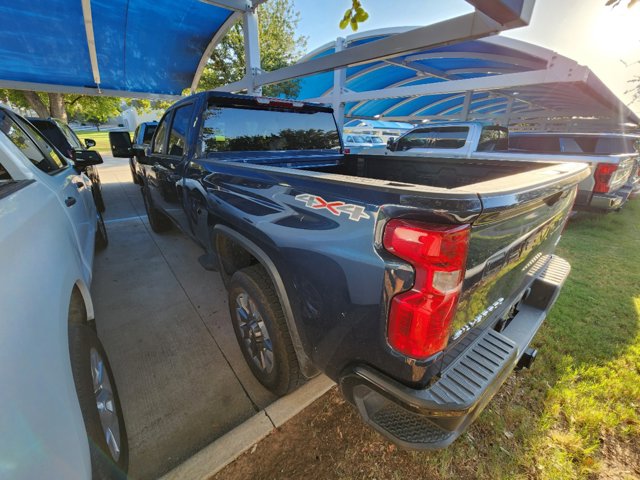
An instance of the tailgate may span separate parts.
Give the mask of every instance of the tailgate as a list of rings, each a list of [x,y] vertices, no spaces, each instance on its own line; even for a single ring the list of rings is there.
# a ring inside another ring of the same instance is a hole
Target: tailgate
[[[463,338],[467,332],[502,317],[508,316],[513,307],[523,296],[541,268],[549,259],[555,248],[574,202],[577,184],[590,173],[587,164],[561,164],[466,187],[476,191],[482,201],[483,211],[472,226],[465,280],[452,327],[450,345]]]
[[[614,192],[623,187],[627,182],[634,172],[636,164],[636,159],[635,154],[631,156],[626,156],[626,158],[621,158],[618,167],[614,173],[611,179],[609,185],[610,185],[609,192]]]

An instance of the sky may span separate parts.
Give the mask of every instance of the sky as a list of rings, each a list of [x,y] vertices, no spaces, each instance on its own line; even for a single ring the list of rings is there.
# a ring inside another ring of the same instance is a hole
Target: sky
[[[632,95],[629,91],[634,86],[628,82],[640,73],[640,49],[640,3],[630,9],[623,5],[613,8],[605,6],[606,0],[536,0],[533,16],[529,26],[511,30],[502,34],[553,50],[591,68],[605,84],[636,112],[640,114],[640,101],[631,104]],[[361,31],[398,26],[418,26],[427,25],[473,11],[472,7],[463,0],[360,0],[371,17],[359,27]],[[298,32],[308,38],[307,51],[311,51],[340,36],[346,36],[352,33],[351,29],[340,30],[338,24],[345,11],[351,4],[351,0],[295,0],[295,6],[301,15]]]

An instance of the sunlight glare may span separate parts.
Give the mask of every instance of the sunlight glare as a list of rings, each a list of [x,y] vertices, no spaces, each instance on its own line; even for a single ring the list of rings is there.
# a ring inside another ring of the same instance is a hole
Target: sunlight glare
[[[622,4],[615,8],[607,8],[602,10],[599,14],[594,16],[591,30],[592,42],[594,46],[598,49],[600,54],[605,54],[624,61],[637,61],[637,58],[629,58],[635,54],[640,53],[640,9],[640,5],[629,8]]]

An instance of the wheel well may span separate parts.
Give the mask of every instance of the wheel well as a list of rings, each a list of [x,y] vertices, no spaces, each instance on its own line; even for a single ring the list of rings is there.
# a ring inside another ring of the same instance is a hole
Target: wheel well
[[[238,270],[256,264],[261,264],[269,274],[279,299],[298,360],[304,376],[310,378],[318,374],[318,370],[312,363],[306,352],[297,328],[289,299],[281,277],[275,265],[269,256],[250,240],[228,227],[219,224],[214,227],[214,234],[213,243],[220,261],[221,273],[224,282],[225,275],[234,273]]]
[[[82,293],[81,292],[77,285],[75,285],[72,292],[69,307],[69,311],[68,318],[69,324],[85,324],[88,320],[87,310]]]
[[[215,239],[215,243],[216,251],[220,259],[221,267],[229,277],[238,270],[257,264],[259,261],[245,248],[226,235],[218,234]]]

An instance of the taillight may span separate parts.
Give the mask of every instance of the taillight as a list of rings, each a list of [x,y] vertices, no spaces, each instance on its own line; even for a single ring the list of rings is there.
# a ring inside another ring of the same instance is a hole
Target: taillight
[[[350,148],[344,148],[344,154],[350,154]]]
[[[597,167],[594,174],[595,181],[595,185],[593,191],[595,193],[609,193],[610,183],[613,175],[616,171],[618,167],[616,164],[600,163]]]
[[[384,232],[383,243],[386,250],[411,264],[415,270],[414,284],[411,290],[397,294],[391,301],[388,322],[388,342],[394,349],[407,356],[419,359],[424,359],[442,350],[446,347],[454,314],[464,277],[470,230],[470,225],[451,227],[396,219],[388,222]]]

